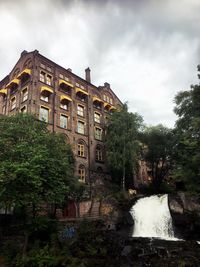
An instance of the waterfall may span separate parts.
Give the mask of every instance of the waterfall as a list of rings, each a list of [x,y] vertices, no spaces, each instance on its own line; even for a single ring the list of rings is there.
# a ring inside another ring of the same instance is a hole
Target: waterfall
[[[163,239],[175,239],[172,225],[172,221],[171,216],[168,205],[168,195],[153,195],[155,196],[146,197],[138,200],[135,204],[131,209],[130,212],[134,220],[134,226],[133,237],[153,237]]]

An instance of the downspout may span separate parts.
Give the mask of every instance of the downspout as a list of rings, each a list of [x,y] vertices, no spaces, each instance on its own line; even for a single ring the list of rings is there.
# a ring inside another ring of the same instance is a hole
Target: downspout
[[[89,187],[90,199],[92,195],[91,184],[91,174],[90,176],[91,168],[90,170],[91,166],[90,158],[91,160],[90,149],[91,142],[90,139],[90,122],[89,111],[89,107],[90,95],[88,95],[87,112],[88,126],[87,124],[88,138],[88,175],[89,183]]]

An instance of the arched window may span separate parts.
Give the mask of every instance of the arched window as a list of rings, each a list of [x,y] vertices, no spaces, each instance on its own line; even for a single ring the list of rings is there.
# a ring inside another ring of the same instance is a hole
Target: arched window
[[[40,98],[42,101],[49,102],[50,96],[53,92],[53,90],[51,89],[46,88],[42,88],[41,91]]]
[[[60,98],[60,108],[64,109],[65,110],[69,110],[70,104],[71,100],[72,102],[71,98],[70,98],[66,96],[62,95]]]
[[[79,165],[78,172],[79,181],[81,182],[85,182],[86,174],[85,166],[83,165]]]
[[[103,161],[103,151],[102,146],[98,145],[96,147],[95,157],[96,161]]]
[[[97,109],[101,110],[102,106],[102,103],[99,101],[95,100],[94,102],[93,100],[93,107]]]
[[[79,142],[78,140],[77,149],[77,155],[81,157],[86,157],[86,146],[84,141],[80,140]]]

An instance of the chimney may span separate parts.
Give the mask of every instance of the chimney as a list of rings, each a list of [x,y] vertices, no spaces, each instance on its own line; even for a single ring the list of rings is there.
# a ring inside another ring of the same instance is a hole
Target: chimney
[[[86,70],[85,68],[85,79],[87,82],[91,83],[90,69],[89,66]]]
[[[104,86],[106,89],[110,89],[110,84],[106,82],[105,81]]]

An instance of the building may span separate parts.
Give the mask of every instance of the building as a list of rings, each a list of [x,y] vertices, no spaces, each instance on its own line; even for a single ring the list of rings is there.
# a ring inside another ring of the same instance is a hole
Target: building
[[[76,174],[79,178],[79,180],[90,185],[95,185],[101,178],[108,176],[108,170],[106,165],[104,139],[104,134],[105,123],[109,112],[110,112],[123,104],[121,102],[111,89],[108,83],[98,87],[91,83],[90,70],[88,67],[85,71],[85,79],[74,74],[71,69],[66,69],[45,57],[36,50],[32,52],[23,51],[18,61],[10,73],[4,79],[0,81],[0,114],[11,115],[18,113],[26,113],[35,114],[38,118],[48,123],[48,127],[50,131],[64,134],[71,145],[76,159]]]

